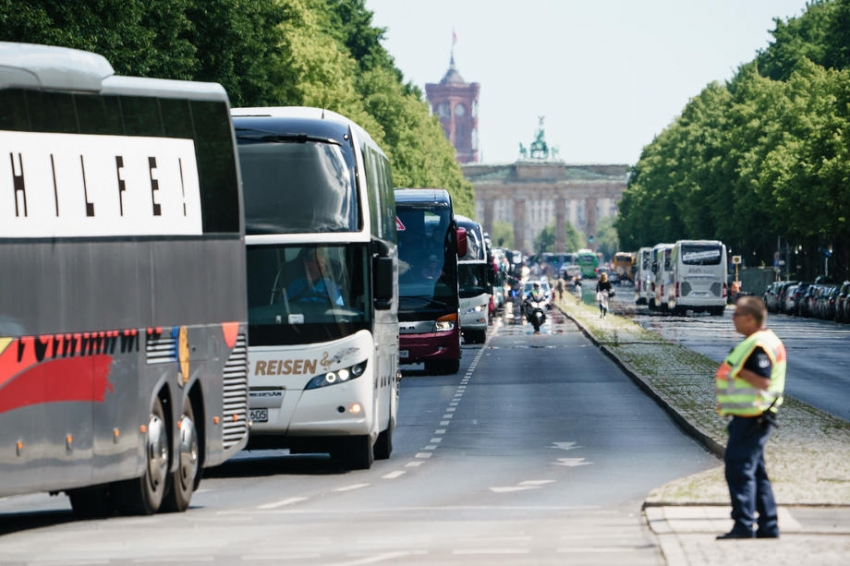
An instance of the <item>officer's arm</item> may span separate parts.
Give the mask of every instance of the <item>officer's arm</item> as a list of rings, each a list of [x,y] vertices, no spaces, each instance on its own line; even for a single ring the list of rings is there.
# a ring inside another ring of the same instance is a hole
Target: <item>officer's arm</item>
[[[770,385],[770,379],[764,377],[749,369],[742,368],[737,375],[737,377],[741,378],[754,387],[765,391]]]

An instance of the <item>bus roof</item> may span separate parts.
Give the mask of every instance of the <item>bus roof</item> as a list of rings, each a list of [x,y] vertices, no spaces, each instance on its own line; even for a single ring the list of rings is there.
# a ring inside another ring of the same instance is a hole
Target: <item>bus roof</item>
[[[381,149],[364,129],[351,119],[343,115],[327,109],[313,107],[280,106],[276,107],[255,107],[231,108],[232,117],[247,117],[283,119],[300,119],[306,121],[321,121],[342,124],[356,131],[358,137],[383,154]]]
[[[447,206],[450,206],[452,203],[450,194],[445,189],[427,188],[397,188],[394,190],[396,203],[419,203],[430,202]]]
[[[116,76],[110,64],[103,56],[90,52],[62,47],[23,43],[0,42],[0,88],[16,87],[66,91],[95,92],[103,94],[132,94],[165,97],[176,97],[201,100],[227,100],[226,92],[220,84],[149,78]]]

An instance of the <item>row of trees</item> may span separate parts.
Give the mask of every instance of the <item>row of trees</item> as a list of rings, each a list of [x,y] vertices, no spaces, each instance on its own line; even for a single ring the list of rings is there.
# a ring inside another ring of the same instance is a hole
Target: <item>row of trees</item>
[[[688,238],[720,238],[749,265],[773,265],[775,258],[790,259],[790,277],[810,279],[826,270],[835,278],[850,278],[850,66],[850,0],[812,0],[803,15],[784,22],[777,20],[772,43],[751,62],[741,66],[735,76],[726,84],[711,83],[688,103],[679,117],[645,147],[636,166],[631,171],[629,185],[621,202],[617,230],[625,250]]]
[[[344,114],[362,125],[390,157],[396,187],[443,187],[452,193],[459,214],[474,214],[473,190],[455,159],[455,152],[417,87],[405,82],[392,57],[380,44],[385,30],[372,25],[372,15],[362,0],[0,0],[0,40],[64,46],[96,52],[108,58],[117,74],[215,82],[225,86],[233,106],[319,106]]]

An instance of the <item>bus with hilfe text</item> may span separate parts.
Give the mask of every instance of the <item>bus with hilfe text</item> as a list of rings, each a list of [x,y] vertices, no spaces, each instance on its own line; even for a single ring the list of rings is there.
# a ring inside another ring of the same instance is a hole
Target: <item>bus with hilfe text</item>
[[[343,115],[315,107],[235,108],[232,110],[244,187],[247,259],[249,343],[249,404],[252,426],[248,449],[288,448],[291,453],[328,453],[348,469],[369,469],[375,459],[390,458],[399,400],[398,349],[398,274],[395,206],[389,160],[367,132]]]
[[[707,312],[715,316],[720,316],[724,313],[728,297],[727,276],[727,256],[726,247],[722,242],[715,240],[679,240],[670,249],[670,284],[666,286],[662,300],[666,304],[669,311],[682,315],[689,310],[696,312]]]
[[[399,359],[402,364],[424,363],[426,373],[453,374],[459,370],[461,354],[458,278],[458,247],[466,248],[465,232],[457,228],[450,194],[445,189],[395,189],[395,195],[399,251]]]
[[[458,226],[465,229],[467,244],[466,254],[458,256],[458,276],[460,303],[460,322],[462,336],[467,343],[484,343],[489,325],[489,307],[492,294],[492,285],[495,275],[491,253],[485,240],[483,229],[479,223],[462,215],[454,215]]]
[[[85,518],[186,510],[205,468],[217,465],[244,448],[248,437],[245,250],[239,172],[227,95],[219,84],[116,76],[108,60],[94,53],[42,45],[0,43],[0,155],[0,193],[6,198],[0,211],[0,496],[45,492],[65,492],[76,515]]]

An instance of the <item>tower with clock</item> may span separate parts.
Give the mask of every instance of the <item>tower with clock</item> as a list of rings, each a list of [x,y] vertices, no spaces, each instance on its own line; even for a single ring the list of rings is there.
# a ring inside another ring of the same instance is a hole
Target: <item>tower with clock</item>
[[[476,83],[466,83],[455,66],[454,49],[452,49],[449,69],[439,83],[429,83],[425,85],[426,94],[432,113],[438,117],[447,137],[456,150],[456,160],[461,163],[477,163],[479,159],[478,136],[478,98],[480,85]]]

